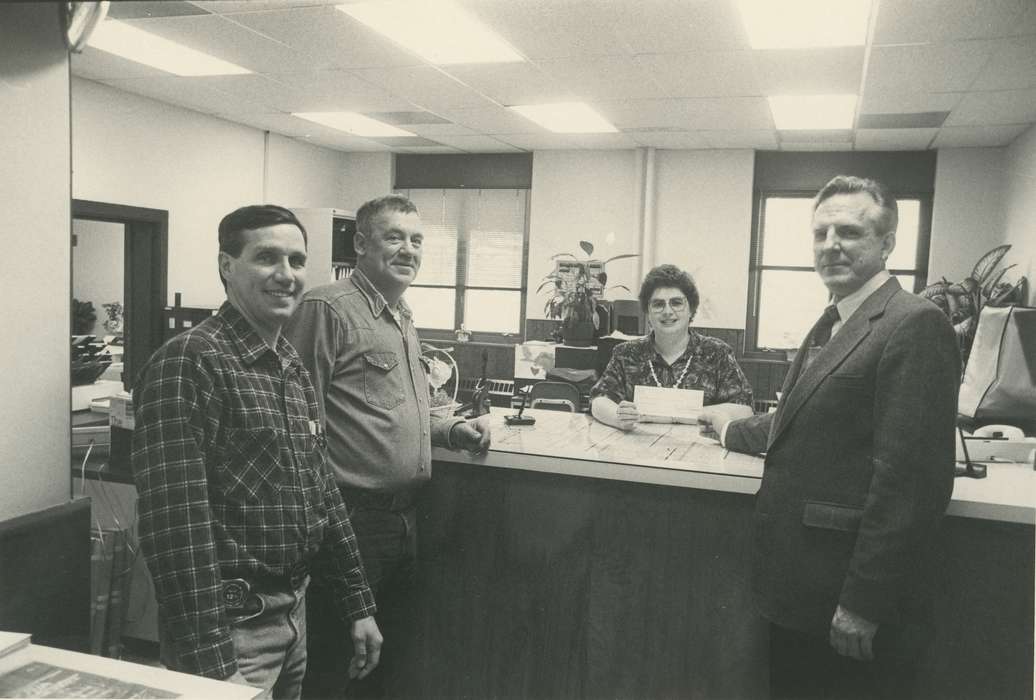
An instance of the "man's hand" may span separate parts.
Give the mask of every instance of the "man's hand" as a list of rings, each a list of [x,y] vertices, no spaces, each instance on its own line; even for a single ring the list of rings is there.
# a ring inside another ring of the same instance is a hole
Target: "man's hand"
[[[617,427],[622,430],[627,431],[632,430],[640,419],[640,415],[635,403],[624,400],[618,403],[616,409],[616,417],[618,421]]]
[[[878,625],[838,605],[831,623],[829,639],[832,647],[841,655],[864,661],[872,661],[874,657],[872,644]]]
[[[698,421],[700,426],[700,431],[703,436],[712,437],[719,440],[726,425],[731,421],[753,416],[752,407],[740,404],[727,403],[706,406],[699,415]]]
[[[459,449],[465,449],[475,456],[488,451],[491,441],[489,416],[481,416],[476,418],[455,424],[450,431],[450,440],[452,445]]]
[[[380,651],[383,641],[382,635],[373,617],[369,616],[352,622],[351,633],[354,647],[352,657],[348,669],[348,678],[353,679],[360,679],[366,677],[378,665],[380,658]]]

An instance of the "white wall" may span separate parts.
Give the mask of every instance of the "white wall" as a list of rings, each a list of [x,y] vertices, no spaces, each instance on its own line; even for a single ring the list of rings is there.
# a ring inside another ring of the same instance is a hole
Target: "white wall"
[[[7,342],[0,344],[0,361],[5,399],[0,405],[0,521],[67,502],[70,496],[70,307],[69,67],[54,4],[4,4],[0,4],[0,118],[0,174],[8,264],[0,278],[0,292],[6,303],[0,306],[0,325],[7,330]]]
[[[554,269],[553,254],[570,252],[583,260],[584,254],[578,242],[585,239],[595,245],[594,258],[605,259],[615,255],[639,252],[638,222],[635,210],[636,178],[635,152],[631,150],[613,151],[538,151],[534,155],[531,193],[529,259],[527,283],[530,292],[526,315],[531,318],[543,318],[544,295],[534,294],[544,276]],[[638,287],[636,259],[616,261],[607,266],[608,284],[624,284],[632,290],[632,295],[620,289],[609,291],[605,298],[634,298]]]
[[[219,220],[235,207],[262,202],[267,201],[293,207],[317,207],[356,208],[375,187],[380,195],[389,190],[390,177],[388,154],[349,155],[270,134],[269,159],[264,172],[265,135],[258,130],[165,104],[82,79],[72,79],[73,194],[77,198],[169,210],[168,302],[180,291],[184,306],[218,306],[225,296],[216,271],[216,232]]]
[[[1023,275],[1028,278],[1030,292],[1029,305],[1036,305],[1036,206],[1036,127],[1032,127],[1013,142],[1006,150],[1004,162],[1004,234],[1002,242],[1012,244],[1012,248],[1005,260],[1007,264],[1017,263],[1018,267],[1008,272],[1008,279],[1014,281]]]
[[[97,317],[92,333],[99,335],[108,334],[103,325],[108,315],[102,304],[116,302],[124,305],[124,247],[125,225],[118,223],[73,219],[72,231],[77,241],[72,250],[72,296],[82,302],[92,301]]]
[[[702,300],[694,325],[707,327],[744,328],[747,304],[749,253],[750,249],[754,153],[749,150],[699,151],[657,151],[656,248],[656,264],[671,263],[688,271],[695,278]]]
[[[1003,185],[1004,181],[1004,148],[940,149],[937,160],[928,278],[931,283],[943,277],[956,282],[969,275],[978,259],[990,249],[1001,243],[1004,217]]]

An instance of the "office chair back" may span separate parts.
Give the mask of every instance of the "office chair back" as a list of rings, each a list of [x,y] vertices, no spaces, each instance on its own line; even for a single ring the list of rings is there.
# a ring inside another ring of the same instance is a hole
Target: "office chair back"
[[[566,410],[572,412],[578,412],[581,400],[579,390],[573,385],[565,382],[543,381],[532,386],[529,393],[529,408],[542,408],[550,410]]]

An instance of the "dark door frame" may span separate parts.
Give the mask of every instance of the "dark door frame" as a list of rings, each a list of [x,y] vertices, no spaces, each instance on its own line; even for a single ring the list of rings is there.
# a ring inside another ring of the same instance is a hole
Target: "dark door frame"
[[[167,296],[168,211],[85,200],[72,199],[71,218],[124,224],[124,322],[129,342],[125,348],[123,380],[127,390],[132,389],[137,373],[153,351],[162,344],[164,336],[163,319]]]

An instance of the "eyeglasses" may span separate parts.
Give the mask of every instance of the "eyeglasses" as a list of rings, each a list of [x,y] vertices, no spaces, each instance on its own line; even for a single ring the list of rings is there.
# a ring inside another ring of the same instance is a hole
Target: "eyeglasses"
[[[649,302],[649,309],[653,312],[659,313],[664,311],[667,305],[675,312],[680,312],[687,308],[687,299],[682,297],[674,297],[670,299],[654,299]]]

